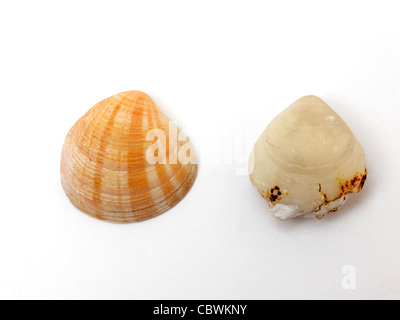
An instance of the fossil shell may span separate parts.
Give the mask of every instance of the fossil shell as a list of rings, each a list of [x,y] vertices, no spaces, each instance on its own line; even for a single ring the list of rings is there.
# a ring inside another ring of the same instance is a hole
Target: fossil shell
[[[147,94],[137,91],[128,91],[113,96],[98,103],[72,127],[66,138],[62,153],[61,170],[62,185],[71,202],[80,210],[96,218],[113,222],[122,223],[142,221],[156,216],[168,210],[180,201],[189,190],[195,179],[197,171],[196,156],[190,142],[183,134],[160,110]],[[190,161],[182,162],[177,159],[177,153],[181,151],[183,147],[185,156],[190,149]],[[148,162],[150,149],[155,157],[165,153],[166,157]],[[148,133],[160,130],[166,134],[149,139]],[[154,146],[158,141],[160,148]],[[163,150],[162,142],[166,143]]]
[[[300,216],[322,218],[328,213],[336,211],[346,202],[349,193],[359,193],[363,187],[367,176],[364,151],[348,126],[326,103],[316,96],[305,96],[296,101],[273,120],[256,142],[251,154],[249,162],[250,179],[260,193],[268,202],[274,216],[283,220]]]

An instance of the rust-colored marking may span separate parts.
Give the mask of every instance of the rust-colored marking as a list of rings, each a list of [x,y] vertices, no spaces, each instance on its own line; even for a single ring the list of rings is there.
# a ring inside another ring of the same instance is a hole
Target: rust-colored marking
[[[367,178],[367,171],[366,169],[365,174],[362,178],[361,183],[360,182],[361,190],[364,186]]]
[[[341,194],[336,198],[332,200],[329,200],[326,194],[322,192],[322,188],[321,184],[319,184],[318,193],[324,198],[324,202],[315,209],[314,212],[316,212],[316,213],[322,210],[323,207],[331,204],[340,199],[343,195]],[[331,213],[336,212],[342,207],[340,206],[335,208],[334,208],[327,212],[323,214],[317,215],[315,215],[316,218],[320,220],[327,216],[327,215]]]
[[[340,209],[340,207],[336,207],[338,208],[335,208],[324,214],[320,215],[316,215],[315,217],[320,220],[321,220],[327,216],[328,214],[336,212]]]
[[[365,169],[365,175],[358,172],[356,174],[351,180],[345,180],[337,178],[340,188],[340,193],[337,198],[332,200],[328,200],[327,195],[322,192],[322,187],[320,183],[318,191],[324,198],[324,203],[317,207],[314,211],[319,212],[324,206],[328,205],[333,202],[338,200],[342,197],[350,193],[357,193],[361,191],[365,184],[367,177],[367,169]],[[331,210],[325,214],[321,215],[316,215],[316,219],[323,219],[327,214],[338,211],[341,208],[339,207]]]
[[[339,182],[341,192],[341,196],[350,193],[359,193],[363,188],[365,184],[367,177],[367,169],[365,169],[365,173],[364,174],[357,172],[355,176],[350,180],[345,180],[337,178],[338,183]]]
[[[261,196],[269,202],[270,207],[273,207],[275,203],[275,202],[283,200],[282,199],[282,193],[279,187],[278,186],[274,186],[276,187],[267,190],[263,192],[260,192]],[[286,195],[288,195],[288,192],[286,192]]]

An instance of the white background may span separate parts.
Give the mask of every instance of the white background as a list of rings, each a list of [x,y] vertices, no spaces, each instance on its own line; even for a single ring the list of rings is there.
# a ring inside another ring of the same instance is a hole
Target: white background
[[[392,299],[400,298],[400,214],[398,208],[399,189],[400,42],[399,1],[187,1],[0,1],[0,102],[1,106],[0,245],[0,298],[35,299]],[[95,103],[116,93],[133,89],[145,91],[190,136],[199,154],[199,172],[192,190],[176,207],[156,218],[142,223],[119,225],[99,221],[81,213],[71,205],[60,184],[59,167],[61,149],[68,130]],[[266,203],[251,184],[246,174],[246,164],[251,146],[271,120],[296,99],[307,94],[318,95],[334,108],[349,125],[365,149],[369,175],[364,191],[353,197],[342,210],[323,220],[297,220],[282,222],[270,216]],[[356,273],[356,290],[344,290],[342,268],[348,265],[354,266]]]

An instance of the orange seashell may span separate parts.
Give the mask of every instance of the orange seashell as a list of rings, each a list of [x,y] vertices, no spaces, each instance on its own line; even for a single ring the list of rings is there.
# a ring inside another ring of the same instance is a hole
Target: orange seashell
[[[196,155],[189,139],[181,141],[176,138],[183,135],[160,110],[147,94],[137,91],[130,91],[120,93],[98,103],[73,126],[66,138],[62,152],[61,169],[61,179],[64,190],[71,201],[78,209],[96,218],[118,223],[138,222],[152,218],[166,211],[178,203],[191,188],[197,173]],[[177,154],[181,148],[187,148],[178,155],[188,156],[188,146],[190,151],[190,161],[179,161]],[[157,135],[162,130],[166,135]],[[155,132],[153,139],[149,132]]]

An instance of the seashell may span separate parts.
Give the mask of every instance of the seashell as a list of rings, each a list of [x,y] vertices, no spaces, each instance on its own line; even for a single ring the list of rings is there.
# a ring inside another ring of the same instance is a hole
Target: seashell
[[[283,220],[300,216],[322,218],[328,213],[337,211],[346,201],[349,193],[359,193],[363,187],[367,177],[364,151],[348,126],[324,101],[315,96],[305,96],[296,101],[273,120],[262,134],[255,144],[250,157],[249,164],[250,179],[262,196],[268,201],[272,215]]]
[[[96,218],[116,223],[139,222],[156,216],[175,206],[186,194],[194,182],[197,172],[196,155],[190,141],[160,110],[147,94],[137,91],[129,91],[120,93],[98,103],[73,126],[66,138],[62,152],[61,171],[61,179],[64,190],[71,201],[78,209]]]

